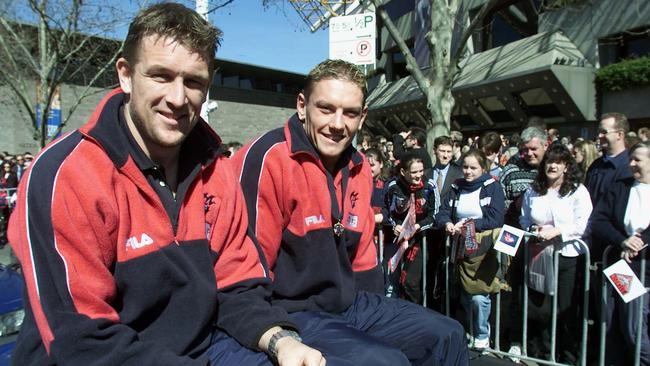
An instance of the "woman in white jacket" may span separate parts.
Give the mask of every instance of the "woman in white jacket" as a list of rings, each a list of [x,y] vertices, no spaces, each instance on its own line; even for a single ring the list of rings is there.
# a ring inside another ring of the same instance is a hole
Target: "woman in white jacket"
[[[583,238],[592,209],[590,196],[585,186],[581,184],[581,174],[576,162],[570,151],[564,145],[554,144],[546,151],[536,178],[524,195],[521,212],[520,222],[521,228],[538,233],[539,242],[553,244],[559,252],[558,296],[558,319],[557,358],[560,362],[575,364],[578,358],[581,312],[584,264],[583,248],[577,240]],[[528,329],[542,329],[540,356],[548,354],[550,343],[549,319],[551,312],[549,298],[535,291],[531,291],[529,298],[531,305],[531,315],[544,323],[541,327],[532,327]]]

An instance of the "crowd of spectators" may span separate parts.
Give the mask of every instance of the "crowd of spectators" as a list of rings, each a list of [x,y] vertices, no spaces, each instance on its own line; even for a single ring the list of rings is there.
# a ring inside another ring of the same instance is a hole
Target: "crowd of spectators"
[[[512,355],[522,354],[522,286],[528,286],[529,318],[528,354],[548,359],[551,346],[549,296],[558,296],[558,320],[556,360],[575,365],[580,357],[579,343],[586,247],[591,251],[592,262],[602,258],[605,247],[614,246],[612,253],[629,262],[638,276],[645,243],[650,243],[650,213],[642,208],[650,205],[650,129],[644,127],[633,133],[624,115],[613,113],[602,116],[596,138],[592,140],[560,135],[557,129],[547,127],[542,119],[533,117],[522,131],[508,136],[490,131],[464,138],[460,131],[451,131],[450,136],[438,136],[429,149],[425,130],[414,127],[388,138],[363,132],[358,135],[357,148],[365,153],[372,171],[375,189],[371,200],[377,226],[375,239],[381,230],[384,238],[385,291],[387,295],[423,304],[423,281],[428,280],[428,306],[441,311],[445,280],[450,282],[452,299],[462,311],[452,315],[465,324],[470,346],[478,350],[488,349],[493,341],[492,296],[500,291],[505,297],[501,308],[510,315],[504,319],[504,339]],[[643,316],[641,364],[650,364],[650,342],[647,324],[650,305],[646,294],[642,314],[638,313],[638,303],[613,298],[609,303],[607,341],[608,364],[627,364],[634,349],[637,318]],[[15,154],[1,153],[3,172],[0,178],[0,246],[6,244],[6,228],[20,178],[33,159],[31,153]],[[531,253],[525,259],[521,250],[511,259],[491,248],[504,223],[536,234],[527,244]],[[543,280],[536,280],[535,273],[544,257],[552,258],[554,251],[559,251],[558,293],[553,293],[552,277],[548,272]],[[448,279],[441,267],[447,258],[453,265]],[[228,154],[233,154],[242,144],[235,142],[227,144]],[[423,257],[422,246],[425,236],[429,244],[429,256]],[[522,281],[526,262],[529,269],[529,282]],[[427,266],[429,279],[422,278],[422,266]]]
[[[33,159],[33,155],[28,152],[21,154],[13,154],[6,151],[0,153],[0,159],[2,162],[2,174],[0,177],[0,249],[7,243],[6,231],[8,222],[16,197],[16,189],[25,169],[30,165]]]
[[[453,309],[465,309],[451,314],[465,324],[470,346],[480,351],[494,343],[490,319],[493,293],[502,292],[501,309],[509,315],[504,318],[502,336],[509,353],[516,356],[522,352],[522,319],[523,285],[528,287],[528,355],[547,359],[551,358],[550,298],[557,295],[558,307],[555,361],[571,364],[579,363],[584,286],[585,250],[591,250],[591,262],[601,261],[606,246],[613,246],[610,262],[623,258],[640,277],[639,259],[646,254],[644,243],[650,243],[650,212],[641,208],[650,204],[650,130],[644,127],[633,133],[625,116],[616,112],[601,116],[596,138],[592,140],[561,135],[557,129],[547,127],[542,118],[532,117],[522,131],[508,136],[491,131],[463,138],[459,130],[435,139],[432,146],[427,146],[426,131],[417,127],[389,137],[360,133],[356,147],[366,153],[373,171],[375,190],[373,201],[378,229],[383,231],[387,296],[397,296],[419,303],[423,302],[422,265],[427,266],[428,306],[442,311],[443,281],[450,281]],[[642,316],[641,364],[650,364],[650,345],[647,322],[650,306],[646,293],[642,314],[638,314],[638,299],[628,304],[608,293],[609,300],[607,341],[607,364],[630,364],[635,345],[636,320]],[[504,222],[535,234],[526,242],[530,254],[525,258],[521,249],[514,257],[507,257],[491,248]],[[559,252],[557,294],[553,286],[553,276],[538,263],[552,263],[554,251]],[[447,279],[440,267],[446,258],[453,264]],[[591,308],[600,309],[600,294],[596,293],[589,299]],[[430,253],[423,259],[421,245],[426,236]],[[597,344],[598,331],[590,328],[590,344]],[[403,239],[399,234],[406,230],[415,232]],[[528,282],[524,283],[524,268],[529,268]],[[602,278],[597,274],[591,278],[594,284]],[[413,211],[415,219],[409,222],[409,210]],[[594,320],[599,312],[591,311]]]

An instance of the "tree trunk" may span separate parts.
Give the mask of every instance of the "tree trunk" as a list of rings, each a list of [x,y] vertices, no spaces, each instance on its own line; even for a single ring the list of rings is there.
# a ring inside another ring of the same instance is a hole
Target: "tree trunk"
[[[439,136],[449,135],[451,112],[454,102],[451,92],[451,81],[453,76],[448,75],[451,54],[452,36],[454,25],[456,9],[451,9],[446,0],[432,0],[430,14],[431,27],[426,37],[430,50],[430,59],[431,74],[429,79],[431,83],[427,97],[427,107],[430,113],[430,120],[427,130],[427,143],[430,149],[433,150],[433,140]]]
[[[49,86],[48,77],[49,71],[45,65],[49,65],[49,51],[48,36],[44,17],[39,17],[39,32],[38,36],[39,42],[39,52],[41,68],[39,75],[39,93],[37,93],[36,103],[40,109],[40,124],[39,128],[40,146],[41,150],[45,146],[48,140],[47,131],[47,125],[49,110],[49,105],[46,105],[47,97],[49,94]],[[44,13],[47,5],[47,1],[43,1],[35,6],[42,7],[40,12]]]

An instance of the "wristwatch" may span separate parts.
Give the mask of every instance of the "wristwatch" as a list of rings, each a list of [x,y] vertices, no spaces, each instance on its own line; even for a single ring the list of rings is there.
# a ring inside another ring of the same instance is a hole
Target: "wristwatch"
[[[278,341],[282,338],[286,337],[290,337],[302,343],[302,340],[298,333],[292,330],[282,330],[275,333],[271,338],[269,342],[268,348],[268,352],[272,357],[272,358],[277,360],[277,352],[276,345]]]

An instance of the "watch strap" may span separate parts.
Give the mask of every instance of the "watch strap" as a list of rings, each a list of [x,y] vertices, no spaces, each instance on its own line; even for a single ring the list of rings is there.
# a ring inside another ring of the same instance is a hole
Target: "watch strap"
[[[275,359],[277,359],[277,351],[276,346],[278,341],[282,338],[287,337],[291,337],[300,342],[302,342],[301,338],[297,332],[292,330],[282,330],[275,333],[271,338],[269,342],[268,349],[268,353]]]

